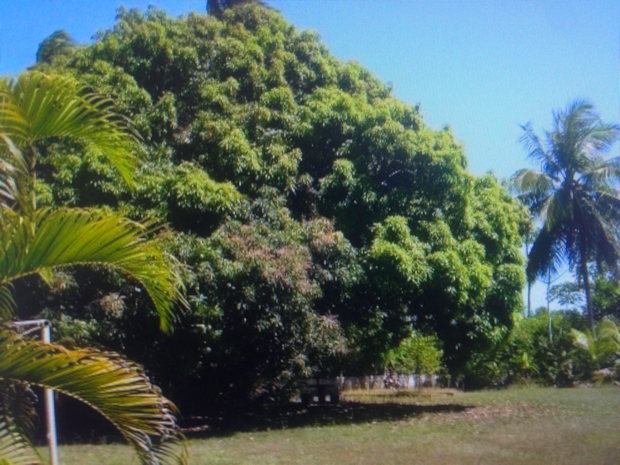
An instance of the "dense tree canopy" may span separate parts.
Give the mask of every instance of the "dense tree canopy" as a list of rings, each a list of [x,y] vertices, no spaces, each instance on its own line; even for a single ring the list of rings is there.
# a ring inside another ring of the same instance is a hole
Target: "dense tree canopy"
[[[155,219],[169,225],[168,247],[184,265],[189,307],[177,332],[169,337],[154,334],[154,321],[136,320],[134,309],[144,297],[126,285],[115,312],[101,310],[113,277],[85,275],[72,277],[73,302],[65,308],[65,324],[75,308],[87,308],[97,325],[82,321],[85,332],[105,345],[119,346],[147,365],[176,399],[193,390],[206,403],[231,393],[248,398],[279,398],[301,377],[317,371],[367,371],[382,366],[383,355],[414,331],[438,336],[447,366],[459,371],[475,350],[483,350],[503,338],[515,312],[521,310],[522,260],[519,251],[527,217],[491,174],[478,179],[467,172],[465,153],[448,130],[435,131],[425,125],[418,109],[393,98],[389,88],[356,63],[342,63],[332,57],[314,33],[297,31],[277,13],[251,4],[225,10],[218,17],[195,15],[173,20],[159,10],[120,12],[115,28],[99,35],[93,44],[56,58],[52,67],[71,74],[112,99],[118,111],[132,119],[147,151],[132,191],[123,185],[105,160],[94,152],[78,158],[75,146],[58,143],[47,151],[38,186],[41,203],[78,206],[106,205],[140,219]],[[188,383],[177,382],[181,373],[188,375]],[[145,348],[146,333],[156,341]]]

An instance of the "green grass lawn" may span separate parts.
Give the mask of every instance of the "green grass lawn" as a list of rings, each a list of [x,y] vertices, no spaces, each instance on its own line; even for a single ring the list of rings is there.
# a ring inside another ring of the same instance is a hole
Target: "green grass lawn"
[[[620,387],[610,387],[586,389],[520,388],[498,391],[426,395],[413,395],[406,393],[371,394],[363,392],[348,395],[339,407],[312,407],[307,411],[291,410],[263,417],[252,416],[232,424],[215,426],[205,437],[189,437],[190,465],[225,465],[397,465],[401,464],[448,465],[470,464],[509,465],[620,465]],[[61,448],[62,465],[126,465],[138,463],[125,445],[66,445]]]

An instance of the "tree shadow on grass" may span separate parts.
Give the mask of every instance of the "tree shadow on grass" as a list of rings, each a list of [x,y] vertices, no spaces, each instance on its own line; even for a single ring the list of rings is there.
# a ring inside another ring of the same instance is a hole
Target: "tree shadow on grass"
[[[468,405],[444,403],[424,404],[406,404],[390,402],[380,403],[367,403],[346,401],[335,405],[311,405],[307,407],[297,403],[291,403],[282,407],[261,411],[240,413],[232,416],[212,417],[197,417],[186,421],[186,434],[193,438],[221,436],[226,436],[241,432],[250,432],[296,428],[398,421],[418,417],[423,415],[445,413],[459,413],[473,407]]]
[[[410,398],[410,393],[404,392],[402,396],[398,393],[390,398],[380,396],[373,402],[344,401],[338,404],[312,404],[308,406],[293,402],[284,405],[259,408],[240,408],[234,413],[229,407],[225,413],[196,417],[186,416],[180,420],[188,438],[226,437],[241,432],[252,432],[310,427],[388,422],[406,420],[428,415],[463,412],[475,406],[456,402],[452,403],[439,398],[433,399],[429,396],[422,396],[423,402],[399,403],[398,397]],[[80,403],[69,398],[62,398],[58,403],[58,421],[60,437],[63,443],[109,443],[122,442],[120,435],[105,419]],[[44,422],[41,422],[36,444],[45,444]]]

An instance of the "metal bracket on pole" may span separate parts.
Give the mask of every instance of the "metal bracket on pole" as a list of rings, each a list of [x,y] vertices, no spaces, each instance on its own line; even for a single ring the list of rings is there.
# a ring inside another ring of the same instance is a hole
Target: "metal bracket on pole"
[[[56,424],[55,413],[54,394],[52,389],[44,389],[44,402],[46,414],[47,440],[49,448],[51,465],[60,465],[60,461],[58,448]],[[13,322],[13,325],[19,328],[28,328],[24,331],[27,333],[39,329],[42,342],[47,344],[51,343],[51,323],[47,320],[42,319],[38,320],[29,320]]]

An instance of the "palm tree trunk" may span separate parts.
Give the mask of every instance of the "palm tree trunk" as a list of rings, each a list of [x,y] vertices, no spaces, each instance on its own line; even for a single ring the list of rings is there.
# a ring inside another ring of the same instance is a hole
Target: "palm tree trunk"
[[[591,292],[589,280],[589,272],[586,261],[582,259],[581,268],[581,276],[583,281],[586,300],[586,310],[588,321],[588,323],[593,335],[595,330],[594,319],[591,304]]]
[[[588,264],[588,250],[586,238],[584,237],[584,233],[580,233],[579,244],[580,261],[579,266],[580,270],[579,273],[583,283],[586,300],[586,311],[588,322],[588,324],[593,335],[595,334],[594,320],[591,305],[591,301]]]
[[[548,332],[549,342],[551,343],[553,340],[552,323],[550,311],[550,296],[551,274],[550,269],[547,273],[546,292],[547,318],[548,316]]]
[[[528,279],[527,284],[527,317],[529,318],[531,315],[531,283]]]
[[[527,313],[526,315],[528,319],[531,315],[531,292],[532,282],[527,278]],[[525,239],[525,248],[526,256],[529,260],[529,256],[531,248],[531,240],[529,232]]]

